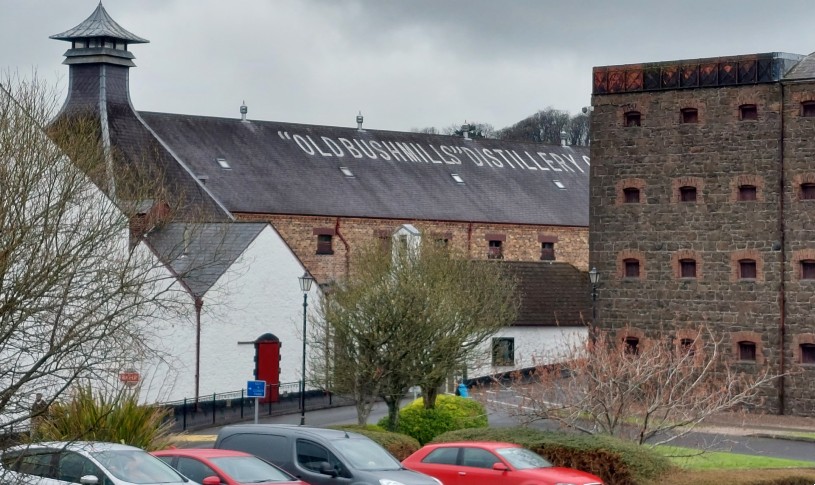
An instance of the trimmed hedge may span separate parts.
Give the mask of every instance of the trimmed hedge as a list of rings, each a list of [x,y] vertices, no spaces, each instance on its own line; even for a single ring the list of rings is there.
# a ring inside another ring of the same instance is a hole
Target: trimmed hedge
[[[644,447],[607,436],[581,435],[535,430],[527,428],[487,428],[485,429],[467,429],[448,432],[434,438],[432,443],[458,441],[498,441],[515,443],[525,447],[539,454],[556,466],[575,468],[599,476],[606,485],[623,485],[642,484],[659,477],[671,470],[672,466],[668,459]]]
[[[399,433],[389,432],[378,426],[372,425],[361,426],[359,425],[337,425],[339,426],[329,426],[334,429],[345,430],[357,433],[366,436],[379,444],[389,452],[396,458],[401,461],[419,449],[421,446],[417,440],[409,436]]]
[[[483,405],[476,400],[453,395],[444,394],[437,397],[435,409],[425,409],[421,398],[415,400],[401,409],[399,413],[399,423],[397,431],[417,439],[419,443],[423,445],[444,432],[468,428],[484,428],[488,426],[488,421],[486,411]],[[378,422],[381,426],[387,423],[387,416]]]

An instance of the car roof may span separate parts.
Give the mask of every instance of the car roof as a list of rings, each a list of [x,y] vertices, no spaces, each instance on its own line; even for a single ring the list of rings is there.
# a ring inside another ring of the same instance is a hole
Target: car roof
[[[48,442],[42,442],[20,445],[8,448],[8,450],[29,449],[52,449],[57,448],[72,451],[85,451],[89,452],[126,450],[133,451],[143,451],[142,449],[132,446],[118,443],[91,441],[52,441]]]
[[[429,444],[424,446],[423,448],[432,449],[442,447],[478,447],[493,450],[505,448],[523,448],[523,446],[514,443],[508,442],[484,441],[461,441],[459,442],[448,442]]]
[[[345,438],[368,439],[363,435],[349,431],[298,425],[276,424],[237,424],[223,427],[219,433],[218,437],[239,433],[270,433],[272,432],[286,435],[303,436],[318,436],[329,440]]]
[[[168,449],[151,452],[154,456],[179,456],[203,458],[229,457],[236,456],[240,457],[253,456],[252,454],[240,451],[226,449],[204,448],[171,448],[173,449]]]

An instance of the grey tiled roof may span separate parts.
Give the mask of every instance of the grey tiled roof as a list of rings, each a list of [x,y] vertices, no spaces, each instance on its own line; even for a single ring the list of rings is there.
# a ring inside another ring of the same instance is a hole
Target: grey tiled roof
[[[135,35],[123,28],[110,17],[100,2],[92,14],[85,20],[75,27],[64,32],[50,36],[51,39],[70,41],[78,39],[82,39],[98,37],[106,37],[123,40],[130,44],[143,43],[148,43],[148,40]]]
[[[559,262],[544,262],[501,261],[508,271],[517,278],[517,287],[521,293],[521,307],[514,326],[583,326],[591,323],[592,313],[590,292],[591,288],[587,273],[579,270],[570,264]]]
[[[157,254],[179,277],[195,297],[202,297],[229,268],[268,224],[264,223],[251,223],[236,222],[232,223],[173,223],[147,233],[146,242]]]
[[[815,53],[812,53],[800,60],[797,65],[788,72],[784,77],[785,80],[811,79],[815,78]]]
[[[232,213],[262,213],[484,222],[576,226],[588,226],[589,176],[588,149],[483,139],[467,140],[458,137],[387,131],[207,117],[163,113],[139,112],[140,116],[166,147],[198,177],[206,180],[206,188]],[[354,177],[344,176],[339,167],[348,168]],[[230,167],[224,169],[216,162],[221,157]],[[451,174],[459,175],[463,183],[456,182]]]

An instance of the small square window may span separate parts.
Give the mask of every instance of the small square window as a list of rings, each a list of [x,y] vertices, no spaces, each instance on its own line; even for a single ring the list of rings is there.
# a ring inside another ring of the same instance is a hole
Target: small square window
[[[685,354],[691,355],[695,355],[695,340],[688,338],[682,338],[680,341],[680,347],[681,351]]]
[[[488,243],[488,259],[503,259],[502,248],[502,241],[498,240],[490,240]]]
[[[333,249],[333,235],[317,235],[317,249],[316,254],[322,254],[327,255],[334,254]]]
[[[800,358],[802,364],[815,364],[815,344],[806,343],[804,344],[800,344]]]
[[[757,106],[754,104],[746,104],[739,107],[740,115],[740,120],[745,121],[754,121],[758,119],[757,110]]]
[[[624,114],[624,125],[627,127],[637,127],[641,126],[641,113],[637,111],[629,111]]]
[[[625,259],[624,262],[625,278],[640,278],[640,264],[639,260],[635,259]]]
[[[639,338],[630,336],[624,338],[624,350],[626,354],[631,355],[638,355],[639,351]]]
[[[747,341],[743,341],[738,343],[739,359],[740,361],[751,362],[756,362],[756,343]]]
[[[548,261],[555,261],[555,251],[553,242],[541,242],[541,260]]]
[[[679,261],[680,265],[680,278],[696,278],[696,261],[692,259],[683,259]]]
[[[800,262],[801,268],[801,279],[807,280],[811,280],[815,279],[815,260],[803,260]]]
[[[738,201],[753,201],[757,200],[757,190],[756,186],[752,185],[741,185],[738,189]]]
[[[683,186],[685,187],[680,187],[679,192],[679,200],[682,202],[696,202],[697,198],[697,191],[696,187],[690,186]]]
[[[514,365],[514,338],[492,338],[492,365],[497,366],[510,366]]]
[[[739,260],[739,275],[740,279],[756,279],[756,261],[749,259]]]
[[[682,123],[698,123],[698,110],[694,108],[686,108],[681,110],[681,115]]]
[[[811,183],[802,183],[800,186],[801,191],[800,194],[800,198],[803,200],[815,200],[815,184]]]
[[[815,117],[815,101],[806,101],[801,103],[801,117]]]
[[[624,196],[624,203],[640,203],[640,190],[637,188],[630,187],[623,190]]]

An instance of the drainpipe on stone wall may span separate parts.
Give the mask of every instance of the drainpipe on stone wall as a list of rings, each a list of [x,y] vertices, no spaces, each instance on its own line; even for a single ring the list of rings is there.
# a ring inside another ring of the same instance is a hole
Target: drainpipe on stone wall
[[[350,274],[350,249],[349,245],[344,237],[340,232],[340,219],[341,218],[337,217],[335,223],[335,233],[343,243],[345,248],[345,275],[347,278]]]
[[[778,143],[780,172],[779,181],[779,213],[780,253],[779,257],[780,263],[780,269],[779,304],[780,308],[779,329],[779,375],[777,389],[779,401],[779,415],[785,415],[785,379],[784,375],[786,371],[785,356],[785,313],[786,309],[785,298],[785,274],[786,264],[785,241],[785,179],[784,148],[784,122],[785,118],[784,111],[784,84],[780,82],[780,129]]]
[[[469,224],[468,222],[467,243],[467,254],[468,258],[471,257],[471,244],[472,232],[473,224],[471,221]]]
[[[199,398],[200,372],[200,359],[201,337],[201,310],[203,305],[203,301],[200,297],[196,297],[195,300],[196,334],[195,355],[195,399],[196,407],[197,409]]]

